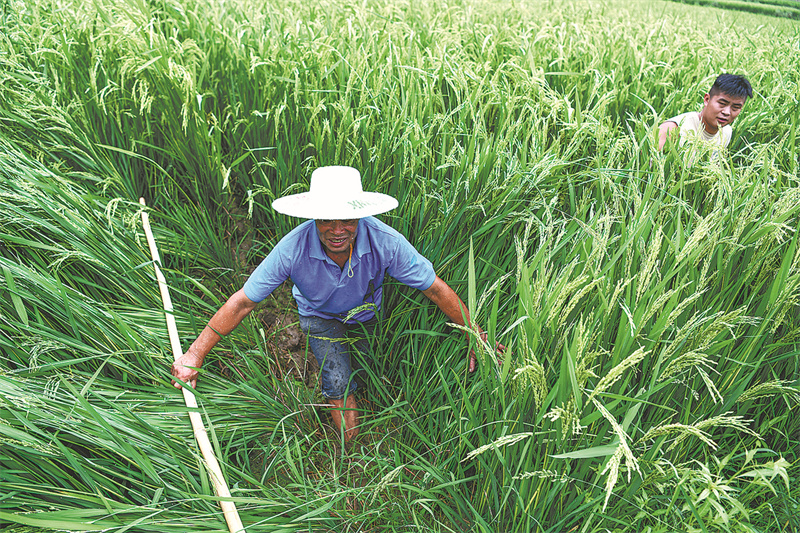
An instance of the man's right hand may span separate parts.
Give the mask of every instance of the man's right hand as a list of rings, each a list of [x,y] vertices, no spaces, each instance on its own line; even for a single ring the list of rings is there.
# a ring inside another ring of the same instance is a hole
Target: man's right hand
[[[188,383],[192,388],[196,388],[198,373],[196,369],[202,366],[203,359],[189,351],[187,351],[173,363],[171,371],[173,378],[171,382],[176,388],[181,389],[184,383]]]
[[[666,121],[659,126],[659,131],[658,150],[663,151],[666,143],[672,131],[679,128],[678,124],[674,122],[670,121]]]

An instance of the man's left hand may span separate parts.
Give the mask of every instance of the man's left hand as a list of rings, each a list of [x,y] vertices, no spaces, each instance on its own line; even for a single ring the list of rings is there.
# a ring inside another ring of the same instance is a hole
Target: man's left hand
[[[469,372],[473,373],[477,367],[477,360],[474,349],[471,349],[469,355]],[[495,351],[500,354],[505,354],[506,347],[499,342],[496,342]],[[480,332],[480,337],[483,342],[487,342],[488,334],[484,331]],[[502,363],[502,359],[498,359],[498,363]]]

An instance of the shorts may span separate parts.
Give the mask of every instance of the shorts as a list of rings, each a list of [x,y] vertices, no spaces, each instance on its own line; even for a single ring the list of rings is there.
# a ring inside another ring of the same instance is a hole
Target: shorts
[[[338,400],[344,398],[346,391],[349,395],[357,389],[353,361],[351,357],[354,349],[366,358],[372,355],[369,339],[373,335],[377,320],[373,319],[363,323],[345,324],[335,319],[328,319],[312,316],[299,316],[299,323],[308,340],[308,344],[320,367],[320,378],[322,393],[325,398]]]

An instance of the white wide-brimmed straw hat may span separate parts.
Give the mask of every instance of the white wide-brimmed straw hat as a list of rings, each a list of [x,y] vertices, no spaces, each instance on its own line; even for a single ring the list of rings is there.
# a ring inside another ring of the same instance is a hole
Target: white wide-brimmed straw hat
[[[386,212],[398,206],[398,201],[391,196],[380,193],[363,191],[360,173],[357,169],[345,166],[328,166],[318,168],[312,173],[309,192],[290,195],[273,200],[272,207],[278,212],[299,218],[340,220],[357,219]]]

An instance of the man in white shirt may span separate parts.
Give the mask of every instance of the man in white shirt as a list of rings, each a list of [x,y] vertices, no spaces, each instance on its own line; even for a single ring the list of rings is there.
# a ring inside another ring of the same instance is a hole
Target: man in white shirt
[[[744,76],[729,74],[721,74],[717,78],[709,91],[704,97],[704,105],[700,112],[688,112],[669,119],[659,126],[659,150],[663,150],[671,131],[679,129],[680,146],[690,139],[698,139],[722,149],[727,147],[730,141],[732,133],[731,125],[741,111],[748,97],[752,97],[752,89],[750,83]]]

